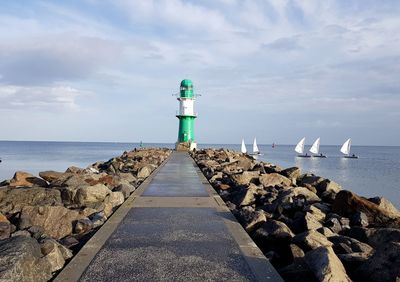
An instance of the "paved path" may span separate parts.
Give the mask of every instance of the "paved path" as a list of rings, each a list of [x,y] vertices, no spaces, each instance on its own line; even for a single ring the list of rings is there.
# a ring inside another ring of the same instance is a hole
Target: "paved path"
[[[282,281],[278,274],[240,226],[219,197],[208,183],[196,165],[187,153],[173,152],[168,162],[125,202],[110,219],[85,246],[54,281],[225,281]]]

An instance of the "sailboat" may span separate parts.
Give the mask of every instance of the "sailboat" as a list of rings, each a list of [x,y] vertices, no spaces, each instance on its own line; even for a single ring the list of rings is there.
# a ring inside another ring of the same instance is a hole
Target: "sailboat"
[[[355,159],[359,157],[354,154],[350,155],[351,143],[351,138],[349,138],[349,139],[345,141],[340,150],[344,155],[344,158],[353,158]]]
[[[315,155],[311,155],[314,157],[325,158],[327,157],[321,153],[319,153],[320,142],[320,138],[317,138],[313,144],[312,145],[312,146],[309,151],[313,154]]]
[[[295,148],[295,150],[299,155],[296,156],[298,157],[311,157],[310,155],[304,154],[304,147],[305,141],[305,137],[301,139],[298,143]]]
[[[249,155],[261,155],[261,154],[257,145],[256,138],[254,138],[253,145],[253,152]]]
[[[247,149],[245,144],[244,139],[242,139],[241,150],[242,153],[245,154],[247,153]]]

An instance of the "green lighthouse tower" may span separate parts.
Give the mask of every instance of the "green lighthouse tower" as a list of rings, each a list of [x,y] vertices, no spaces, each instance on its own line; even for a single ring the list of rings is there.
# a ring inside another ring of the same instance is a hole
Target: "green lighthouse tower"
[[[192,81],[188,79],[183,79],[180,85],[180,93],[177,99],[180,105],[179,112],[176,116],[179,120],[178,140],[176,144],[176,150],[194,150],[197,146],[194,136],[194,120],[197,116],[194,111],[194,106],[195,96],[193,90],[193,85]]]

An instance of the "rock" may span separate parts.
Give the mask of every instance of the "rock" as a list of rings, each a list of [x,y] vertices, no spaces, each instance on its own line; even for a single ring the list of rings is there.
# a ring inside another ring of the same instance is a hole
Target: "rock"
[[[65,172],[68,173],[79,174],[83,172],[85,170],[83,169],[75,166],[71,166],[70,168],[69,166]]]
[[[19,230],[11,234],[11,237],[20,236],[27,237],[31,237],[31,233],[29,231],[25,230]]]
[[[317,195],[306,188],[304,187],[293,187],[284,190],[279,194],[278,199],[279,199],[281,203],[293,202],[294,201],[289,199],[291,198],[300,197],[304,198],[307,202],[312,204],[313,203],[321,201],[321,200]]]
[[[284,280],[285,281],[294,282],[299,281],[316,282],[318,281],[315,277],[313,273],[305,262],[303,258],[293,263],[278,270],[280,275]]]
[[[269,242],[290,242],[294,235],[292,231],[290,229],[285,223],[271,219],[266,222],[260,227],[256,230],[254,235],[257,240]]]
[[[315,230],[321,228],[322,226],[321,222],[319,220],[320,217],[319,216],[315,214],[307,211],[304,217],[305,229],[308,230]]]
[[[257,171],[245,171],[239,174],[235,174],[231,176],[232,180],[238,185],[247,185],[256,181],[259,177],[259,172]]]
[[[54,171],[44,171],[39,173],[39,176],[45,180],[51,183],[52,182],[60,178],[65,174],[60,172]]]
[[[62,205],[61,196],[59,191],[55,189],[51,189],[36,187],[31,188],[24,188],[2,189],[0,191],[0,211],[11,214],[16,213],[21,211],[22,207],[26,206],[49,205]]]
[[[51,272],[54,272],[59,270],[62,269],[65,263],[65,259],[64,259],[63,255],[58,246],[59,245],[55,240],[51,239],[46,239],[41,242],[40,241],[41,251],[44,256],[43,258],[47,260],[49,263],[51,267]]]
[[[97,184],[93,186],[83,186],[78,189],[74,198],[74,203],[78,204],[80,206],[89,206],[96,203],[104,201],[107,195],[108,195],[112,192],[103,184]]]
[[[267,221],[267,213],[261,210],[255,210],[252,208],[247,206],[240,209],[238,216],[240,221],[243,225],[246,231],[250,233],[251,232],[255,230]]]
[[[319,281],[332,281],[338,282],[351,281],[351,280],[346,273],[344,266],[335,254],[331,247],[321,246],[309,252],[305,256],[305,260],[307,264],[314,274]]]
[[[139,170],[139,171],[137,175],[137,177],[142,179],[146,178],[151,174],[154,169],[154,166],[148,165],[143,167]]]
[[[9,186],[12,187],[32,187],[34,186],[47,187],[48,185],[46,181],[40,178],[36,177],[29,173],[21,171],[17,171],[14,175],[10,182]]]
[[[368,254],[370,254],[373,252],[373,248],[367,244],[350,237],[339,235],[334,235],[336,236],[331,236],[327,239],[330,241],[334,244],[333,248],[336,254],[342,254],[347,253],[360,252]]]
[[[316,206],[319,203],[315,203],[317,204],[310,205],[305,208],[304,211],[311,213],[319,222],[321,222],[325,220],[326,215],[321,209]]]
[[[358,211],[351,215],[350,220],[350,222],[352,226],[356,226],[367,227],[369,224],[367,215],[365,213],[361,212]]]
[[[18,281],[22,282],[27,281],[36,281],[34,282],[48,281],[51,277],[51,267],[47,260],[43,259],[40,249],[40,246],[35,239],[29,237],[18,236],[0,241],[0,281]]]
[[[10,224],[10,223],[6,216],[4,215],[0,212],[0,223],[6,223]]]
[[[294,244],[290,244],[289,247],[291,260],[294,261],[298,260],[299,259],[304,258],[305,255],[303,250],[296,245]]]
[[[281,174],[286,177],[292,181],[292,184],[296,185],[296,179],[300,177],[301,173],[301,171],[299,167],[292,167],[285,169],[281,171],[280,170],[280,175]]]
[[[334,200],[336,196],[336,194],[340,192],[342,189],[342,187],[337,183],[328,179],[326,179],[322,181],[316,186],[317,192],[318,194],[321,198],[326,199]]]
[[[238,198],[237,202],[239,207],[248,206],[254,204],[256,200],[255,195],[255,191],[252,189],[246,189]]]
[[[361,281],[372,281],[376,282],[391,281],[398,281],[400,276],[400,242],[392,242],[387,244],[376,250],[375,254],[370,257],[366,262],[359,267],[356,271]]]
[[[335,233],[331,231],[332,230],[326,227],[320,227],[322,228],[318,228],[317,231],[326,237],[328,237],[336,235]]]
[[[314,230],[310,230],[299,234],[294,237],[292,241],[306,251],[310,250],[315,249],[322,246],[327,247],[331,247],[333,244],[324,236],[320,233]]]
[[[127,184],[121,184],[115,188],[114,189],[113,191],[117,192],[121,192],[123,195],[125,199],[129,197],[131,193],[135,191],[135,187],[133,185]]]
[[[66,248],[70,248],[75,246],[79,244],[79,241],[73,236],[68,236],[64,238],[60,241],[62,245],[66,247]]]
[[[118,176],[122,179],[130,183],[136,183],[137,180],[132,173],[119,173]]]
[[[390,228],[371,228],[353,227],[345,234],[348,236],[354,238],[371,246],[375,248],[379,248],[384,245],[386,245],[391,242],[396,242],[400,243],[400,229]]]
[[[79,219],[76,223],[74,229],[74,233],[79,234],[83,234],[88,232],[93,228],[93,224],[91,220],[87,218],[82,218],[84,219]]]
[[[40,226],[32,226],[28,228],[28,230],[33,238],[38,239],[42,236],[45,232],[44,228]]]
[[[35,225],[43,227],[46,234],[56,239],[60,239],[72,233],[73,229],[73,222],[83,217],[76,211],[72,210],[59,206],[27,206],[22,209],[20,218],[19,227],[20,229],[24,229]]]
[[[368,200],[376,204],[380,209],[385,211],[389,216],[394,218],[399,217],[400,217],[400,212],[391,202],[386,199],[382,197],[375,197],[368,199]]]
[[[362,212],[366,214],[368,218],[369,223],[375,226],[381,226],[385,227],[389,224],[399,219],[394,216],[392,212],[382,209],[376,204],[351,192],[346,190],[341,190],[336,196],[336,198],[332,206],[332,211],[342,216],[351,217],[354,213],[358,212]],[[397,223],[397,225],[400,226],[400,219]]]
[[[119,206],[123,203],[124,203],[125,198],[122,192],[111,192],[106,199],[105,202],[107,202],[111,203],[113,208]]]
[[[332,232],[337,233],[338,233],[343,230],[342,229],[340,222],[337,218],[331,217],[333,218],[330,218],[326,221],[325,221],[324,225],[329,228]]]
[[[10,223],[2,222],[0,222],[0,240],[2,240],[10,237],[11,233]]]
[[[308,185],[312,186],[316,188],[321,182],[325,180],[324,178],[317,176],[316,176],[313,174],[305,174],[301,176],[300,176],[297,181],[299,186],[304,186]]]
[[[95,228],[102,225],[107,219],[106,214],[105,216],[104,212],[99,212],[94,214],[93,214],[90,218],[93,223],[93,228]]]
[[[260,183],[265,187],[272,187],[277,185],[281,186],[286,187],[290,186],[292,183],[292,181],[286,177],[280,174],[276,173],[271,173],[269,174],[262,174],[259,178]]]

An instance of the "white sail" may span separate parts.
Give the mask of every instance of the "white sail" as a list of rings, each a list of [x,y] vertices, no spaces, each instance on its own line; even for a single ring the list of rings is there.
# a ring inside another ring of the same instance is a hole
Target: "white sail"
[[[245,146],[244,139],[242,139],[241,150],[242,153],[247,153],[246,144]]]
[[[256,138],[254,138],[253,147],[253,152],[254,154],[258,154],[259,152],[258,146],[257,145]]]
[[[351,139],[349,138],[342,146],[340,150],[343,154],[348,155],[350,154],[351,143]]]
[[[295,151],[300,154],[303,154],[304,150],[305,137],[301,139],[298,143],[295,148]]]
[[[313,144],[309,151],[314,154],[319,154],[320,140],[320,138],[317,138]]]

